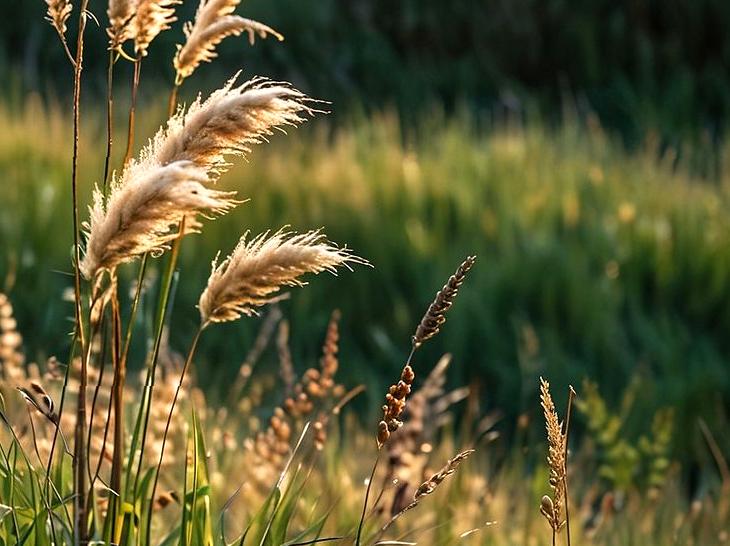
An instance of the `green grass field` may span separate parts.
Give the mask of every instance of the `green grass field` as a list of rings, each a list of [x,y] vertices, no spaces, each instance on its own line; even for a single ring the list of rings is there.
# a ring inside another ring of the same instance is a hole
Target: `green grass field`
[[[322,227],[332,240],[346,243],[375,266],[315,279],[280,305],[290,324],[290,344],[296,372],[315,365],[331,310],[342,309],[339,381],[349,388],[363,383],[367,392],[352,403],[365,412],[344,412],[322,453],[302,447],[274,502],[257,483],[256,462],[244,448],[286,395],[275,379],[281,363],[275,347],[264,351],[245,397],[231,402],[230,386],[263,321],[256,317],[216,328],[202,342],[172,440],[175,454],[163,476],[163,487],[183,497],[184,511],[162,508],[153,535],[176,541],[182,527],[197,545],[224,528],[234,537],[248,521],[264,545],[301,544],[310,536],[351,538],[360,516],[364,486],[374,455],[375,409],[406,359],[413,329],[436,290],[465,256],[477,253],[478,260],[442,333],[419,353],[415,368],[423,378],[443,352],[453,353],[448,385],[471,385],[471,397],[447,409],[445,427],[428,425],[432,436],[404,469],[416,472],[404,482],[412,488],[462,448],[473,446],[479,450],[447,484],[381,535],[377,532],[395,508],[398,485],[384,484],[384,495],[366,521],[367,543],[451,545],[550,544],[550,531],[537,511],[548,480],[538,394],[538,376],[550,377],[561,412],[568,383],[579,392],[572,459],[573,539],[580,544],[626,545],[707,544],[726,542],[730,507],[717,475],[728,447],[728,342],[730,282],[729,181],[694,178],[672,152],[650,142],[631,154],[594,124],[567,123],[553,130],[538,123],[494,123],[434,112],[418,126],[402,127],[394,114],[385,113],[332,126],[322,118],[260,147],[218,183],[251,200],[183,242],[170,322],[169,362],[187,349],[199,313],[195,307],[216,252],[228,253],[241,234],[289,225],[298,231]],[[14,307],[27,361],[67,355],[72,322],[68,114],[31,97],[20,106],[0,106],[0,173],[0,280]],[[16,524],[33,544],[47,544],[48,533],[42,533],[41,471],[6,441],[0,466],[0,505],[15,505],[16,512],[0,511],[4,540],[11,541]],[[167,258],[154,259],[143,295],[131,360],[130,415],[139,394],[135,390],[153,329],[159,275]],[[85,202],[103,170],[104,130],[99,113],[82,127],[80,195]],[[3,415],[16,426],[28,418],[8,379],[3,385]],[[140,146],[162,120],[162,105],[143,104],[137,141]],[[68,456],[54,472],[60,499],[72,489]],[[251,480],[227,510],[227,526],[217,519],[243,476]],[[120,273],[125,283],[133,280],[138,268],[131,264]],[[126,317],[132,294],[121,293],[122,314]],[[138,518],[144,503],[125,512],[124,518]],[[54,509],[63,530],[62,503]]]
[[[531,405],[537,375],[546,373],[561,383],[596,380],[609,400],[617,402],[630,380],[638,375],[646,391],[642,404],[675,406],[678,420],[689,427],[698,416],[716,420],[715,405],[726,404],[730,393],[727,372],[730,282],[729,180],[701,180],[688,175],[669,150],[661,155],[649,141],[643,150],[630,155],[595,126],[547,130],[538,123],[526,125],[477,123],[465,116],[447,120],[436,112],[417,127],[401,127],[389,113],[331,128],[323,118],[255,150],[247,162],[234,168],[219,184],[251,200],[184,242],[181,259],[184,281],[174,297],[172,346],[187,343],[183,334],[197,318],[195,304],[216,252],[228,253],[241,233],[288,225],[299,230],[324,227],[331,240],[345,242],[375,266],[334,277],[322,277],[282,306],[291,322],[293,353],[300,368],[316,357],[318,337],[333,307],[344,311],[346,379],[378,383],[403,361],[412,325],[448,272],[467,254],[476,253],[480,260],[453,326],[428,350],[432,361],[447,350],[455,354],[454,381],[480,380],[489,404],[516,415]],[[5,180],[0,187],[0,274],[15,305],[29,354],[38,358],[67,351],[72,305],[63,299],[71,284],[68,173],[69,141],[65,115],[31,100],[19,108],[1,108],[0,164]],[[258,327],[254,318],[211,335],[201,356],[205,386],[216,388],[231,377]],[[81,197],[102,177],[103,131],[100,123],[82,128]],[[147,107],[137,141],[142,144],[162,118],[161,108]],[[152,306],[143,303],[142,325],[151,323]],[[127,267],[122,274],[136,275],[135,267]]]

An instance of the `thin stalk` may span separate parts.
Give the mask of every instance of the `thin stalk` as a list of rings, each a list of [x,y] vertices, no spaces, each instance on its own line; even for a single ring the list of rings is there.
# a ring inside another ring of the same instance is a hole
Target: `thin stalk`
[[[44,488],[46,497],[50,497],[50,492],[53,485],[50,477],[53,459],[59,435],[61,435],[60,429],[60,425],[56,424],[54,428],[54,432],[51,444],[48,461],[46,468],[45,484]],[[58,423],[60,423],[63,415],[65,404],[68,382],[71,371],[71,365],[68,364],[65,371],[58,411]],[[78,339],[76,335],[73,336],[69,356],[69,363],[73,359]]]
[[[107,76],[107,138],[105,160],[104,164],[103,185],[103,194],[105,197],[108,195],[110,168],[111,157],[113,144],[113,79],[114,67],[117,57],[116,51],[110,50],[108,63]]]
[[[125,341],[122,353],[122,361],[126,363],[131,341],[134,326],[136,319],[138,307],[141,297],[146,269],[148,262],[148,255],[146,252],[142,258],[138,275],[136,289],[130,313],[129,321],[125,337]]]
[[[361,537],[364,524],[366,518],[368,502],[372,486],[376,471],[380,458],[383,446],[379,444],[376,459],[373,466],[366,490],[362,513],[358,526],[357,535],[356,537],[355,546],[360,546]],[[404,369],[410,365],[415,353],[419,346],[412,342],[411,350],[404,366]]]
[[[68,46],[68,44],[64,36],[55,25],[53,25],[60,39],[62,46],[67,57],[71,64],[71,66],[75,66],[76,62]]]
[[[181,241],[184,233],[185,219],[180,222],[179,235],[173,243],[170,256],[160,288],[160,297],[158,303],[155,339],[152,353],[147,370],[142,402],[139,407],[135,428],[135,438],[141,431],[142,439],[139,445],[140,449],[137,472],[135,477],[134,490],[136,495],[143,460],[151,408],[152,396],[154,388],[157,362],[159,354],[164,326],[171,302],[169,299],[173,283],[174,273],[179,255]],[[132,455],[130,451],[129,466],[132,467]]]
[[[177,100],[179,88],[180,87],[178,83],[175,83],[171,91],[168,101],[168,118],[172,117],[175,112],[177,105]]]
[[[571,542],[570,535],[569,500],[568,489],[568,446],[570,422],[572,407],[572,403],[576,393],[572,386],[569,386],[569,393],[567,405],[565,427],[565,440],[564,438],[565,448],[564,456],[565,466],[563,476],[563,481],[565,496],[566,536],[567,534],[567,546],[570,546]]]
[[[171,404],[163,434],[159,460],[157,465],[152,489],[149,497],[148,518],[148,534],[151,524],[152,514],[156,492],[157,488],[167,440],[173,414],[186,373],[193,358],[200,338],[207,324],[201,324],[198,329],[194,337],[182,370],[180,378]]]
[[[117,290],[115,283],[111,300],[112,320],[112,358],[114,373],[113,390],[114,426],[111,480],[110,487],[115,494],[109,507],[109,511],[112,518],[112,536],[116,536],[117,510],[123,503],[122,495],[122,470],[124,446],[124,419],[123,415],[124,407],[124,389],[126,378],[126,368],[121,359],[121,323]]]
[[[0,444],[0,453],[2,455],[11,477],[9,481],[9,497],[8,502],[11,507],[15,507],[15,490],[14,486],[16,481],[14,476],[17,465],[17,453],[18,449],[16,446],[14,453],[14,458],[12,466],[11,466],[9,458]],[[13,525],[16,538],[19,540],[21,536],[19,523],[17,517],[17,511],[13,509],[11,512]],[[3,419],[8,427],[11,428],[9,423]],[[14,447],[12,443],[8,451]]]
[[[87,439],[87,446],[91,445],[96,407],[104,377],[106,356],[107,322],[107,316],[105,312],[102,315],[100,332],[102,343],[101,353],[98,360],[99,372],[98,379],[95,386],[90,409],[89,429]],[[92,473],[89,466],[89,475],[91,480],[90,487],[92,491],[99,474],[99,467],[101,463],[99,460],[96,472]],[[106,433],[104,437],[104,442],[101,449],[100,460],[103,458],[105,447]],[[108,428],[109,417],[106,418],[106,425]]]
[[[30,408],[26,404],[26,408],[30,425],[34,450],[40,466],[43,467],[43,461],[38,447],[36,431]],[[55,525],[51,516],[50,518],[51,508],[48,499],[43,493],[43,489],[39,480],[39,493],[43,501],[45,508],[49,515],[49,520],[53,544],[58,544],[56,533]],[[12,502],[10,506],[14,506]]]
[[[128,127],[127,144],[123,164],[126,168],[131,159],[134,144],[135,122],[136,107],[140,76],[141,64],[141,57],[136,57],[134,64],[134,70],[132,82],[131,99],[128,121]]]
[[[362,511],[358,526],[355,544],[355,546],[360,546],[362,532],[367,511],[367,507],[372,486],[383,448],[379,448],[371,472],[368,482]]]
[[[78,197],[78,166],[80,119],[81,74],[83,63],[84,36],[87,18],[88,0],[81,0],[74,69],[73,118],[72,194],[74,255],[75,322],[81,348],[81,368],[75,436],[75,454],[73,463],[75,483],[74,510],[74,538],[75,544],[88,544],[88,526],[86,510],[86,453],[85,444],[86,406],[87,368],[81,299],[80,248]]]

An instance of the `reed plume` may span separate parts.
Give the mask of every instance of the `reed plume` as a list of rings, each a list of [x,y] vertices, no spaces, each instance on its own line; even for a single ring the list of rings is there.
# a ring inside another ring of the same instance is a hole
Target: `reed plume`
[[[126,173],[119,182],[114,181],[107,202],[99,189],[95,190],[89,221],[86,225],[87,237],[86,251],[80,266],[85,278],[92,279],[102,270],[113,270],[119,265],[147,252],[161,252],[169,242],[179,236],[177,228],[184,218],[183,234],[198,232],[200,225],[197,214],[214,215],[224,213],[236,205],[232,192],[223,192],[210,189],[203,185],[209,181],[205,170],[188,161],[177,161],[167,165],[150,168],[147,172],[131,171],[140,174],[131,179]]]
[[[174,161],[187,160],[207,169],[213,177],[221,174],[229,167],[225,156],[240,156],[249,153],[252,145],[262,142],[277,129],[298,124],[305,121],[301,114],[313,114],[317,112],[306,104],[313,100],[287,84],[272,82],[262,78],[255,78],[239,86],[234,87],[236,75],[222,88],[215,92],[202,103],[199,97],[186,111],[180,111],[168,121],[167,125],[157,133],[141,157],[141,164],[151,163],[163,165]]]
[[[183,29],[186,38],[185,45],[177,45],[177,52],[173,61],[176,72],[176,85],[180,85],[185,78],[189,77],[202,62],[208,62],[217,56],[215,48],[225,38],[231,36],[238,36],[244,32],[248,33],[249,41],[253,46],[256,34],[265,39],[269,35],[276,37],[279,41],[283,40],[283,36],[271,28],[264,24],[232,14],[240,0],[201,0],[193,23],[187,22]]]
[[[134,37],[131,23],[139,0],[109,0],[107,12],[109,23],[107,31],[110,41],[110,45],[111,49],[117,49],[126,41]]]
[[[419,347],[422,343],[436,335],[446,321],[446,313],[451,307],[460,287],[463,283],[468,273],[473,266],[476,260],[476,256],[470,256],[465,259],[443,287],[438,293],[419,324],[412,340],[414,348]]]
[[[549,483],[553,493],[552,499],[549,495],[542,496],[540,512],[547,520],[553,531],[553,541],[556,534],[560,532],[565,524],[563,517],[565,498],[565,476],[566,470],[565,447],[565,437],[562,424],[559,420],[549,388],[549,383],[540,377],[540,399],[545,419],[548,444],[548,455],[547,460],[549,468]]]
[[[46,0],[47,8],[47,19],[57,32],[62,39],[62,41],[67,29],[67,22],[72,12],[73,6],[69,0]]]
[[[134,48],[138,59],[146,56],[150,44],[159,33],[170,28],[171,24],[176,21],[175,12],[175,6],[181,4],[181,0],[137,0],[135,8],[136,12],[134,17],[131,22],[131,31],[134,38]]]
[[[327,241],[319,231],[312,231],[302,234],[295,234],[281,230],[272,235],[266,232],[250,240],[244,234],[230,256],[219,264],[215,261],[206,287],[199,300],[199,308],[203,324],[236,320],[242,315],[255,315],[258,307],[268,303],[285,286],[301,286],[306,284],[299,278],[308,273],[335,272],[337,267],[348,267],[352,263],[369,264],[366,260],[353,255],[347,248],[339,248]]]

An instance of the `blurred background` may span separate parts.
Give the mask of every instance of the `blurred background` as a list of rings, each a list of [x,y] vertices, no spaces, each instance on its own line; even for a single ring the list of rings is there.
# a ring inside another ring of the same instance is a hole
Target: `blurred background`
[[[467,254],[478,254],[477,264],[440,335],[419,354],[417,366],[425,372],[447,350],[455,356],[450,381],[477,386],[482,407],[501,409],[507,435],[519,415],[537,420],[537,376],[544,375],[561,390],[571,382],[581,394],[593,380],[611,408],[624,411],[626,434],[641,434],[656,411],[673,408],[675,456],[701,463],[710,459],[696,424],[701,417],[716,431],[729,431],[730,381],[730,150],[725,139],[730,103],[730,3],[725,0],[538,0],[397,0],[245,0],[236,13],[264,22],[284,34],[286,41],[260,40],[251,48],[244,37],[224,40],[215,63],[202,65],[181,91],[183,101],[219,87],[237,71],[289,81],[312,96],[331,101],[331,112],[261,147],[220,181],[252,201],[185,241],[170,333],[171,348],[184,351],[197,318],[195,304],[217,250],[230,251],[240,233],[289,225],[298,230],[323,227],[332,240],[346,243],[375,266],[316,280],[281,305],[291,324],[291,347],[298,370],[316,361],[330,311],[343,310],[342,379],[347,384],[366,383],[369,392],[360,402],[374,410],[409,350],[411,333],[436,291]],[[27,353],[38,360],[67,353],[71,326],[69,197],[71,71],[39,1],[8,2],[0,26],[0,284],[13,300]],[[92,0],[89,7],[100,23],[88,27],[83,103],[81,175],[84,202],[102,175],[106,81],[106,2]],[[182,38],[181,22],[192,19],[198,2],[187,0],[178,8],[179,22],[156,40],[142,66],[138,148],[161,124],[174,75],[171,59]],[[199,380],[214,393],[224,394],[258,330],[260,318],[222,327],[207,337],[198,365]],[[121,61],[116,71],[115,110],[118,142],[123,140],[131,64]],[[142,308],[140,328],[151,328],[155,285]],[[136,347],[140,367],[145,346]],[[275,350],[266,364],[276,367]]]

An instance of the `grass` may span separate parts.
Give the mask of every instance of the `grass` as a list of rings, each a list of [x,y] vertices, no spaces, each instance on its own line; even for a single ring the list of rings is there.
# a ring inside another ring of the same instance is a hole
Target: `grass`
[[[307,539],[345,537],[334,544],[350,544],[359,518],[366,478],[376,450],[374,421],[368,429],[348,410],[331,421],[322,452],[312,445],[312,435],[299,439],[306,426],[303,418],[291,421],[292,464],[263,450],[267,416],[272,413],[261,401],[286,399],[285,388],[270,371],[251,361],[255,371],[235,406],[221,407],[210,402],[194,382],[187,382],[170,440],[173,448],[163,469],[160,493],[154,509],[153,544],[229,544],[247,525],[250,529],[248,543],[284,544],[304,543]],[[454,421],[453,406],[441,410],[441,419],[423,422],[423,413],[415,411],[416,400],[433,382],[426,377],[429,366],[419,357],[413,361],[420,374],[402,429],[394,434],[374,481],[376,493],[366,520],[363,544],[373,544],[375,538],[436,545],[550,545],[551,529],[539,515],[540,497],[548,491],[547,441],[528,439],[526,423],[520,423],[517,441],[504,439],[492,428],[493,416]],[[690,501],[680,485],[678,465],[664,466],[651,484],[637,481],[627,486],[597,479],[599,455],[593,440],[575,444],[570,457],[572,540],[578,544],[625,545],[720,544],[726,541],[730,510],[728,483],[707,482]],[[28,431],[31,417],[35,423],[39,458],[44,459],[48,444],[42,440],[53,428],[37,413],[27,412],[25,402],[4,382],[2,416],[24,435],[16,444],[5,426],[0,434],[3,459],[0,463],[0,489],[4,503],[15,507],[14,512],[0,512],[0,544],[14,544],[16,523],[26,544],[50,544],[42,495],[43,465],[38,463]],[[382,536],[378,532],[403,502],[397,491],[411,491],[466,446],[477,450],[453,475],[442,477],[431,495],[397,519]],[[179,370],[174,352],[162,360],[150,439],[153,452],[160,435],[158,420],[164,418]],[[70,463],[67,455],[52,476],[60,498],[70,502]],[[433,412],[445,391],[437,388],[424,401]],[[49,394],[57,399],[60,380],[43,375]],[[131,526],[142,508],[132,504],[122,518]],[[60,504],[55,508],[57,532],[68,527]],[[131,387],[127,397],[130,410],[137,404],[138,391]],[[106,495],[97,496],[97,512],[104,510]],[[34,378],[32,367],[25,377],[15,377],[19,383]],[[270,490],[280,472],[282,477],[278,489]],[[563,403],[567,396],[556,393],[556,402]],[[147,477],[142,479],[141,488],[149,486]],[[595,401],[588,389],[585,398]],[[539,399],[532,401],[539,412]]]
[[[185,37],[196,53],[180,65],[166,115],[138,94],[142,61],[152,40],[174,20],[173,1],[114,2],[108,84],[126,39],[134,42],[134,72],[124,160],[108,154],[113,125],[80,102],[87,0],[81,1],[73,56],[64,39],[71,6],[60,0],[48,3],[49,20],[67,51],[74,79],[72,116],[28,98],[19,112],[0,111],[7,121],[0,162],[18,182],[3,186],[4,293],[0,293],[0,544],[295,546],[327,542],[358,546],[392,544],[542,544],[704,543],[727,540],[730,478],[725,455],[728,387],[722,354],[727,280],[726,186],[696,180],[678,168],[670,151],[627,155],[591,121],[549,131],[536,124],[517,126],[434,116],[417,127],[399,127],[392,115],[354,122],[348,127],[311,129],[287,148],[278,143],[228,174],[233,158],[250,155],[280,128],[300,125],[320,105],[289,85],[257,79],[238,86],[233,80],[204,100],[176,110],[179,86],[226,36],[274,32],[259,23],[237,18],[235,27],[216,27],[239,1],[204,1]],[[298,289],[315,274],[370,264],[385,268],[361,275],[362,283],[318,282],[300,298]],[[348,409],[362,391],[379,398],[395,363],[404,363],[398,380],[387,389],[381,420]],[[454,344],[458,367],[445,355],[428,375],[423,363],[442,350],[432,338]],[[543,373],[568,391],[564,422]],[[71,155],[42,147],[71,127]],[[311,224],[331,220],[330,236],[355,248],[334,246]],[[254,204],[214,221],[239,205],[231,186],[250,195]],[[530,422],[542,406],[548,450]],[[484,380],[495,405],[508,413],[482,410]],[[280,386],[268,364],[274,331]],[[456,313],[446,315],[463,289],[475,290]],[[316,358],[313,346],[326,330],[318,364],[300,365]],[[124,166],[107,186],[108,163]],[[67,359],[45,358],[48,349],[68,352]],[[420,301],[436,286],[443,286],[428,306]],[[133,145],[171,116],[151,140]],[[82,236],[79,211],[88,208],[89,219]],[[536,512],[544,515],[550,531],[533,523]],[[469,387],[448,391],[447,377]],[[582,416],[576,441],[572,408]],[[265,312],[259,332],[250,317]],[[221,262],[215,249],[234,247]],[[293,227],[271,232],[280,219]],[[412,336],[403,330],[422,316]],[[578,394],[568,381],[584,378]],[[495,427],[503,418],[511,438]]]
[[[730,510],[714,475],[715,463],[695,421],[704,414],[725,452],[727,421],[719,407],[728,394],[722,331],[728,315],[720,307],[727,290],[726,182],[694,179],[649,147],[641,154],[627,155],[598,129],[497,126],[487,131],[466,120],[434,117],[419,128],[401,128],[390,114],[338,128],[307,127],[256,151],[248,164],[233,169],[220,183],[222,188],[242,188],[251,203],[206,227],[205,235],[185,239],[180,259],[181,280],[175,293],[169,362],[190,340],[175,334],[196,323],[195,299],[207,276],[211,242],[230,248],[238,231],[288,223],[301,230],[324,225],[335,240],[345,240],[377,266],[347,279],[320,279],[282,305],[291,327],[295,369],[314,362],[330,308],[343,309],[342,383],[353,386],[364,381],[374,402],[406,356],[403,345],[432,292],[469,249],[479,254],[479,263],[445,331],[423,348],[420,367],[448,347],[455,355],[449,381],[458,385],[479,377],[489,406],[503,409],[502,436],[490,432],[476,443],[477,453],[430,498],[395,522],[385,538],[432,544],[550,544],[550,530],[537,512],[541,496],[547,492],[546,444],[538,438],[537,375],[546,373],[557,386],[576,381],[579,394],[578,434],[571,477],[573,541],[596,544],[700,544],[722,542]],[[62,301],[73,281],[68,272],[70,237],[62,211],[68,202],[64,114],[31,98],[20,110],[0,112],[6,128],[0,148],[0,161],[7,180],[1,187],[3,270],[29,358],[43,362],[48,354],[66,354],[73,305]],[[235,413],[223,406],[228,393],[219,386],[230,382],[259,328],[254,319],[212,334],[198,354],[168,452],[173,454],[159,490],[172,504],[156,513],[155,537],[179,531],[179,498],[198,490],[202,531],[188,520],[189,532],[218,532],[221,509],[250,470],[239,447],[252,440],[284,393],[267,370],[278,366],[275,350],[267,349]],[[293,476],[287,495],[298,497],[287,537],[322,523],[321,537],[351,533],[357,524],[374,451],[375,422],[347,412],[331,430],[323,452],[311,459],[304,489]],[[40,468],[29,455],[28,464],[5,434],[3,500],[13,491],[20,527],[31,525],[43,511],[39,485],[25,468],[15,480],[8,479],[7,466]],[[435,471],[461,448],[471,446],[479,427],[472,410],[458,406],[448,412],[465,418],[436,436],[427,453],[415,452],[415,461]],[[255,518],[273,482],[254,475],[225,513],[228,539]],[[93,123],[82,127],[81,196],[104,166],[92,157],[103,128]],[[22,401],[6,382],[3,394],[10,422],[28,431]],[[139,324],[145,337],[153,336],[156,283],[142,299]],[[367,520],[370,534],[390,518],[385,506]],[[169,405],[176,379],[171,373],[158,392]],[[56,473],[59,490],[70,481],[68,457]],[[662,407],[674,408],[668,424],[659,410],[652,429],[645,416]],[[694,463],[701,469],[689,496],[684,485]],[[161,110],[152,106],[139,119],[158,119]],[[138,368],[143,348],[137,344],[131,365]],[[13,523],[10,512],[2,519],[7,538]],[[121,274],[128,280],[136,273],[132,266]]]
[[[252,201],[206,227],[205,235],[187,238],[181,249],[182,280],[175,296],[172,335],[173,346],[187,343],[175,333],[194,325],[196,299],[218,246],[232,249],[237,233],[288,224],[299,231],[326,225],[333,240],[346,241],[376,267],[345,282],[323,278],[284,306],[292,325],[294,361],[302,362],[317,350],[313,341],[332,307],[340,307],[351,332],[345,341],[350,353],[347,379],[358,382],[364,369],[370,386],[386,381],[395,364],[406,356],[393,340],[404,339],[427,296],[456,262],[471,251],[479,255],[482,264],[456,324],[429,349],[431,358],[448,349],[462,364],[453,371],[457,381],[477,378],[493,388],[489,401],[515,417],[529,407],[541,372],[562,383],[588,378],[598,382],[614,403],[636,373],[643,379],[646,395],[642,402],[649,410],[661,403],[674,407],[683,426],[696,431],[696,417],[718,422],[713,404],[729,399],[730,381],[725,371],[730,315],[723,304],[730,295],[730,269],[727,180],[700,180],[686,173],[668,150],[661,159],[650,142],[642,153],[628,155],[596,126],[580,127],[569,123],[554,131],[535,123],[522,126],[496,124],[488,130],[465,117],[445,119],[436,113],[419,127],[400,127],[394,116],[385,114],[332,130],[321,120],[256,150],[247,163],[231,170],[218,185],[225,190],[235,188]],[[63,215],[58,213],[68,201],[65,117],[56,107],[46,107],[32,97],[21,109],[0,111],[3,126],[0,160],[6,179],[0,190],[3,203],[0,275],[5,277],[24,331],[29,354],[39,358],[64,351],[72,308],[61,298],[70,284],[68,262],[70,244]],[[227,383],[256,331],[249,323],[224,328],[203,343],[206,388]],[[97,148],[103,132],[99,115],[82,129],[81,196],[101,177],[102,167]],[[139,133],[148,135],[164,114],[148,97]],[[152,306],[143,300],[139,321],[143,327],[152,328]],[[697,457],[696,449],[682,442],[683,456]],[[130,267],[121,273],[128,278],[136,273]],[[34,313],[41,301],[45,312]]]

